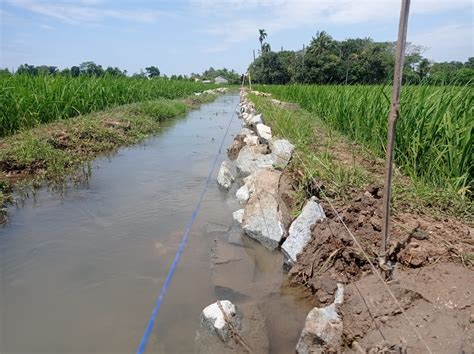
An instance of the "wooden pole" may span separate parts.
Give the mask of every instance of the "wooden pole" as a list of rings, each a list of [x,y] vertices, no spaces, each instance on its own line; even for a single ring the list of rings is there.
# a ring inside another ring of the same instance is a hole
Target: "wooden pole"
[[[253,49],[253,59],[255,62],[256,57],[255,59],[255,49]]]
[[[387,261],[386,257],[390,226],[390,205],[392,184],[393,166],[394,147],[396,130],[396,124],[399,117],[400,109],[400,94],[402,83],[402,78],[404,58],[406,44],[406,40],[410,0],[402,0],[401,7],[398,36],[395,61],[393,85],[390,110],[388,120],[388,131],[386,157],[386,170],[383,200],[383,214],[382,237],[382,254],[381,265],[385,266]]]

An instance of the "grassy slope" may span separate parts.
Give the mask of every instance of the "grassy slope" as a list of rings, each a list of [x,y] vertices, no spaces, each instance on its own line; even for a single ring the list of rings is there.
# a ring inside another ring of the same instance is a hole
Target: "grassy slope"
[[[106,76],[97,78],[85,76],[74,78],[58,75],[35,76],[23,75],[6,76],[0,74],[0,136],[5,136],[13,134],[22,129],[32,128],[38,125],[89,113],[96,112],[121,105],[159,99],[182,99],[196,92],[214,88],[217,86],[187,81],[156,78],[150,80],[125,77],[118,77]]]
[[[474,140],[473,97],[474,89],[470,86],[420,86],[404,86],[401,98],[401,116],[397,126],[395,162],[402,172],[413,179],[430,185],[439,190],[451,189],[453,194],[459,194],[469,198],[474,188],[473,146]],[[384,158],[387,132],[387,120],[389,105],[390,87],[386,86],[301,85],[271,86],[258,87],[263,91],[272,93],[276,98],[297,103],[323,121],[328,126],[337,130],[371,150],[377,157]]]
[[[340,200],[350,200],[352,191],[372,185],[382,185],[384,173],[384,161],[362,146],[351,141],[346,137],[334,130],[328,128],[327,124],[313,114],[302,109],[294,111],[280,108],[272,104],[269,99],[252,95],[251,99],[256,105],[257,111],[262,112],[266,121],[272,128],[274,135],[288,139],[296,146],[296,155],[289,168],[298,183],[298,198],[301,204],[307,196],[317,188],[314,184],[315,180],[324,186],[326,193]],[[420,212],[437,216],[442,215],[449,215],[473,223],[472,216],[474,212],[473,203],[466,198],[448,189],[434,188],[420,180],[414,180],[402,174],[397,168],[394,179],[394,206],[396,210]]]
[[[9,197],[13,184],[35,184],[45,179],[54,182],[60,182],[80,165],[102,154],[108,153],[121,146],[134,144],[142,140],[149,135],[159,130],[160,122],[183,114],[192,108],[196,108],[199,104],[212,101],[217,96],[208,94],[176,100],[162,99],[131,104],[117,107],[104,111],[42,125],[32,129],[23,131],[9,137],[0,139],[0,208]]]

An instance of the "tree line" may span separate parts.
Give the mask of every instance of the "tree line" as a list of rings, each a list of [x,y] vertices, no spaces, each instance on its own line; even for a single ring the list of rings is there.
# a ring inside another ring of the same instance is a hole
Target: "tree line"
[[[121,77],[128,76],[128,72],[117,67],[108,67],[104,69],[102,65],[97,64],[92,61],[88,61],[76,66],[68,67],[61,70],[57,67],[44,65],[36,66],[27,64],[23,64],[18,67],[16,71],[10,71],[7,69],[0,69],[0,75],[28,75],[32,76],[45,75],[59,75],[73,77],[85,76],[94,77],[110,76]],[[208,80],[213,81],[216,77],[221,76],[227,79],[230,84],[239,84],[241,75],[235,71],[226,68],[220,69],[214,69],[212,66],[201,74],[193,73],[189,76],[185,75],[172,75],[169,77],[162,74],[157,66],[149,66],[130,76],[137,78],[150,78],[159,77],[168,78],[172,80],[180,80],[201,81]]]
[[[10,71],[6,68],[0,69],[0,73],[5,74],[28,75],[32,76],[45,75],[60,75],[74,77],[82,76],[101,77],[107,75],[112,76],[123,77],[127,76],[128,72],[117,67],[112,67],[110,66],[104,69],[102,65],[97,64],[92,61],[86,61],[77,66],[67,67],[61,70],[58,67],[45,65],[36,66],[27,64],[21,64],[16,71]],[[138,73],[133,74],[134,77],[160,77],[160,72],[157,66],[150,66],[145,68],[145,71],[142,70]]]
[[[264,29],[259,29],[260,55],[248,67],[254,82],[266,84],[304,83],[311,84],[380,84],[392,81],[394,62],[395,42],[376,42],[369,38],[358,38],[339,41],[334,39],[326,31],[317,32],[308,45],[297,51],[283,50],[276,52],[271,50],[270,44],[265,42],[267,35]],[[452,83],[465,84],[474,82],[474,57],[469,58],[465,63],[455,61],[451,62],[433,62],[422,56],[423,47],[409,44],[406,53],[403,77],[405,83],[411,84],[428,83],[432,84],[441,83]]]

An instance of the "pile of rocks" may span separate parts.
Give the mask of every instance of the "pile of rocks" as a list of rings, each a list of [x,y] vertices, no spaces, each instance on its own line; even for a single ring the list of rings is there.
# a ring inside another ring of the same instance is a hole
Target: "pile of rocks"
[[[285,265],[291,266],[310,240],[313,226],[325,217],[324,211],[317,199],[313,197],[307,201],[298,217],[292,221],[287,207],[280,194],[280,181],[282,174],[281,170],[290,162],[295,148],[288,140],[273,138],[271,127],[265,124],[263,115],[257,112],[254,104],[248,100],[246,91],[242,90],[238,112],[239,117],[242,121],[243,127],[228,150],[229,160],[235,160],[235,175],[229,162],[223,160],[216,180],[224,190],[231,190],[232,183],[241,183],[240,187],[236,191],[236,199],[242,207],[233,213],[234,220],[240,225],[245,235],[257,241],[271,251],[281,250],[285,257]],[[325,350],[338,350],[341,342],[342,322],[338,313],[338,307],[342,302],[343,287],[338,283],[338,290],[333,304],[323,308],[314,308],[308,315],[296,349],[297,353],[321,352]],[[218,334],[222,341],[226,342],[221,329],[217,329],[213,332]],[[238,323],[235,325],[229,324],[234,330],[239,328]],[[233,309],[235,305],[229,302],[228,306]],[[268,94],[256,93],[261,97]],[[278,105],[285,106],[279,100]],[[210,322],[203,319],[203,323]]]
[[[199,96],[203,94],[223,94],[227,92],[228,90],[228,89],[224,87],[220,87],[220,88],[206,90],[202,92],[195,92],[194,94],[195,96]]]

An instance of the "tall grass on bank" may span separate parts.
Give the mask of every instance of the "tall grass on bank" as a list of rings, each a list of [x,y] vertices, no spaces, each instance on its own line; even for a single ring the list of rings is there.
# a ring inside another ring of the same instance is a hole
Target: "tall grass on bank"
[[[29,128],[41,123],[46,123],[104,109],[113,106],[161,98],[174,99],[187,96],[195,92],[213,88],[213,85],[209,85],[187,81],[172,81],[160,78],[150,80],[134,78],[105,76],[97,78],[93,77],[80,77],[74,78],[62,76],[40,76],[16,75],[14,76],[0,76],[0,136],[10,135],[22,128]]]
[[[429,184],[444,188],[452,188],[462,195],[472,195],[474,179],[473,135],[474,127],[474,115],[473,88],[468,86],[431,86],[407,86],[403,88],[401,98],[401,115],[397,126],[395,162],[404,173],[416,179],[421,179]],[[382,86],[339,86],[287,85],[285,86],[259,86],[258,90],[271,93],[279,99],[298,103],[307,110],[314,113],[331,126],[368,147],[380,157],[384,157],[386,145],[387,125],[391,88]]]

